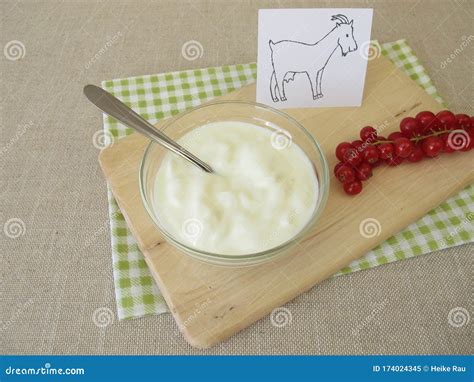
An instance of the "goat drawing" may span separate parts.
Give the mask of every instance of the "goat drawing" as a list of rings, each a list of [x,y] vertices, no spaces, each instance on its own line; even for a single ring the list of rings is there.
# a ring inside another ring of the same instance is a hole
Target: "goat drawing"
[[[289,40],[284,40],[274,43],[271,39],[269,42],[273,70],[270,81],[270,91],[273,102],[286,101],[284,83],[294,79],[295,74],[302,73],[306,74],[310,82],[313,98],[315,100],[324,97],[321,89],[324,70],[330,59],[339,46],[344,57],[349,53],[357,50],[357,43],[354,38],[353,33],[353,20],[349,21],[345,15],[339,14],[332,16],[331,20],[336,22],[336,26],[320,40],[313,44]],[[298,61],[290,60],[297,57]]]

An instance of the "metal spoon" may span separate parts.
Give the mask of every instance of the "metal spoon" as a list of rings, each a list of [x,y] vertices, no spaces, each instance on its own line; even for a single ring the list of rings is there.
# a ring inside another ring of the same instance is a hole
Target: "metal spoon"
[[[155,142],[163,146],[167,149],[179,155],[208,173],[214,173],[212,167],[205,163],[171,139],[162,132],[158,130],[150,123],[118,99],[103,89],[94,85],[86,85],[83,91],[86,97],[95,105],[105,113],[145,136]]]

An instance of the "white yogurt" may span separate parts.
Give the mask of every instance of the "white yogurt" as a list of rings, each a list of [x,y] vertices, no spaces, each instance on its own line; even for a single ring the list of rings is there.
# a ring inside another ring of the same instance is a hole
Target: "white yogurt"
[[[232,121],[224,121],[204,125],[183,136],[179,141],[181,145],[212,166],[217,174],[208,174],[171,152],[166,155],[156,175],[153,200],[153,209],[167,231],[179,241],[199,250],[226,255],[250,254],[273,248],[287,241],[299,233],[309,221],[315,209],[318,196],[318,181],[311,162],[298,145],[291,141],[288,135],[248,123]]]

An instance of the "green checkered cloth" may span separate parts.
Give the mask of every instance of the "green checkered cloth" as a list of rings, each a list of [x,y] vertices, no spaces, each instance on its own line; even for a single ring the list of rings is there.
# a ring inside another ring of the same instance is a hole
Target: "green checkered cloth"
[[[148,120],[154,123],[255,81],[256,75],[256,63],[251,63],[136,77],[106,81],[102,82],[102,87],[118,97]],[[433,210],[429,214],[412,224],[336,274],[341,275],[424,254],[434,251],[474,241],[474,232],[470,224],[474,217],[474,186],[471,185]],[[169,311],[163,298],[153,279],[136,242],[130,232],[109,188],[109,202],[114,280],[119,319],[139,317],[148,314],[157,314]],[[405,40],[382,44],[381,51],[439,102],[443,102],[425,70]],[[105,134],[115,139],[127,136],[132,130],[122,125],[112,118],[104,115],[104,126]]]

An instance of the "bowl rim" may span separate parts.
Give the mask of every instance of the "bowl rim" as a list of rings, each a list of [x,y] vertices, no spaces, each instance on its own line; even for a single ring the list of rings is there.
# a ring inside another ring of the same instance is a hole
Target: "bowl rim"
[[[319,191],[320,200],[311,217],[304,227],[293,237],[275,247],[249,254],[229,255],[204,251],[186,245],[176,239],[157,221],[156,217],[146,196],[144,175],[147,158],[151,149],[155,145],[159,145],[153,141],[149,141],[142,157],[139,170],[139,186],[142,202],[148,214],[152,220],[155,226],[165,239],[188,254],[199,259],[204,259],[213,262],[245,262],[245,260],[251,260],[254,262],[261,261],[275,257],[304,237],[317,221],[324,210],[328,198],[329,190],[329,174],[328,163],[324,153],[320,145],[313,136],[301,123],[291,116],[282,111],[267,105],[260,103],[248,101],[230,100],[223,100],[219,101],[213,101],[193,107],[174,116],[164,123],[159,131],[164,131],[179,120],[184,117],[198,110],[219,105],[230,105],[234,104],[257,107],[269,111],[287,119],[301,131],[315,149],[321,160],[322,166],[321,180],[318,173],[319,172],[315,171],[320,184]]]

